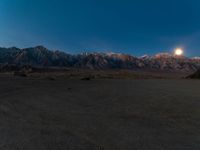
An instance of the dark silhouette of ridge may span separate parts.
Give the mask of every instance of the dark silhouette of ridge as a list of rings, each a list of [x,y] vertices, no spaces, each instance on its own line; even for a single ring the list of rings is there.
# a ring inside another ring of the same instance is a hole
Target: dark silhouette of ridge
[[[199,69],[194,73],[192,74],[185,78],[196,79],[200,79],[200,69]]]

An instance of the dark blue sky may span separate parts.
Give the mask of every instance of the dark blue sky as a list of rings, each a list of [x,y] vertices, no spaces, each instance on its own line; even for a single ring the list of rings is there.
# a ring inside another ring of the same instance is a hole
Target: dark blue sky
[[[5,46],[7,47],[14,46],[22,48],[39,45],[43,45],[51,49],[58,49],[72,53],[76,53],[86,51],[109,51],[125,53],[129,53],[135,55],[152,54],[165,51],[167,52],[172,50],[177,47],[184,47],[187,56],[200,56],[200,0],[0,0],[0,46]]]

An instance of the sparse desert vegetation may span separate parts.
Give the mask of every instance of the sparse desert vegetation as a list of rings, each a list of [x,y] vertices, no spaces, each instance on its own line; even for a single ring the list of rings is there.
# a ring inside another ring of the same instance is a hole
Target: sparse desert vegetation
[[[65,69],[64,71],[50,70],[49,71],[43,70],[30,71],[24,70],[20,71],[22,70],[11,72],[6,72],[1,74],[3,74],[7,73],[16,76],[26,77],[28,76],[34,78],[45,78],[47,79],[54,78],[54,81],[56,78],[75,79],[81,79],[85,80],[96,79],[179,79],[184,78],[190,75],[192,73],[190,72],[181,72],[153,71],[145,70],[147,71],[137,70],[118,70],[120,69],[112,70],[99,70],[79,69]]]

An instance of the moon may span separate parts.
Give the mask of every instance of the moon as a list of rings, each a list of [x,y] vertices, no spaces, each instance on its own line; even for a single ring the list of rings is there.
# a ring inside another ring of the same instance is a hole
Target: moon
[[[179,48],[175,49],[175,55],[178,56],[182,56],[183,54],[183,49]]]

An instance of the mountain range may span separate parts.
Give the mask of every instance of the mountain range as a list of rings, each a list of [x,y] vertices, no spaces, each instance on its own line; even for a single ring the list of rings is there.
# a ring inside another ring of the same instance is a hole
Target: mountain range
[[[36,47],[21,49],[15,47],[7,48],[0,48],[0,66],[1,70],[9,67],[11,71],[13,66],[14,67],[28,66],[44,68],[53,67],[79,68],[84,69],[113,69],[148,70],[157,70],[183,72],[192,72],[197,71],[200,67],[200,58],[198,57],[190,58],[182,56],[175,56],[169,53],[161,53],[151,56],[145,55],[141,57],[135,57],[131,55],[126,54],[112,53],[101,53],[97,52],[89,53],[83,53],[74,55],[59,51],[52,51],[42,46],[38,46]]]

